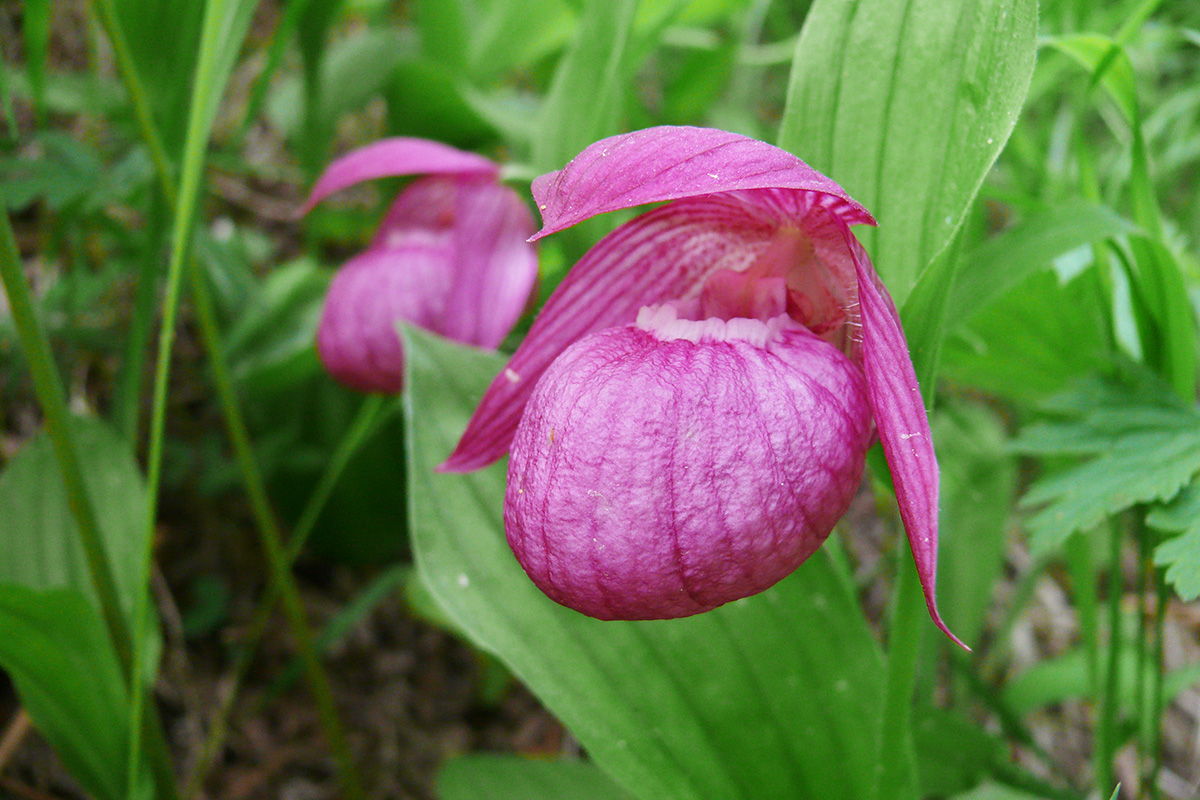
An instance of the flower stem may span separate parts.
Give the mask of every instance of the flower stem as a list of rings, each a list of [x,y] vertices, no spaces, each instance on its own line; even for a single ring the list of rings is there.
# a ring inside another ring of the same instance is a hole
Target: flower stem
[[[1121,526],[1110,523],[1109,579],[1108,594],[1109,639],[1108,658],[1105,670],[1105,679],[1099,699],[1099,712],[1095,737],[1094,771],[1096,788],[1103,794],[1113,785],[1113,760],[1117,744],[1118,733],[1116,729],[1119,697],[1119,669],[1122,643],[1120,611],[1122,588],[1121,555],[1122,533]]]

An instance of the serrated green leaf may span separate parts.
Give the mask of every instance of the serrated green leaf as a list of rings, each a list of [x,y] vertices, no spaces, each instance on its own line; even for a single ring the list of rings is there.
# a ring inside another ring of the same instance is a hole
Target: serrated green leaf
[[[1072,533],[1094,527],[1106,517],[1140,503],[1171,500],[1200,470],[1200,410],[1181,404],[1164,386],[1155,391],[1150,382],[1142,382],[1136,389],[1124,390],[1115,385],[1099,388],[1094,384],[1058,400],[1058,408],[1077,406],[1091,398],[1099,400],[1096,406],[1079,408],[1079,415],[1027,428],[1013,445],[1020,451],[1047,454],[1081,454],[1095,457],[1036,482],[1020,503],[1026,507],[1046,506],[1029,521],[1034,555],[1044,554],[1057,547]]]
[[[879,229],[858,231],[897,303],[902,306],[920,274],[949,243],[1016,121],[1034,68],[1037,5],[1031,0],[979,0],[950,4],[937,0],[889,0],[867,4],[819,0],[810,9],[797,45],[779,143],[836,181],[878,218]]]
[[[1185,602],[1191,602],[1200,596],[1200,488],[1195,483],[1184,489],[1170,504],[1152,510],[1146,517],[1146,523],[1154,529],[1178,532],[1176,536],[1160,544],[1155,550],[1153,560],[1156,565],[1167,569],[1165,578]]]
[[[766,592],[687,619],[653,622],[600,622],[552,603],[530,582],[507,547],[502,528],[504,464],[466,475],[434,473],[434,467],[451,451],[483,389],[503,365],[501,356],[453,344],[415,329],[407,329],[405,347],[409,371],[406,395],[413,550],[421,577],[445,612],[477,645],[496,654],[567,725],[603,769],[642,798],[672,797],[681,800],[778,797],[864,799],[871,791],[883,687],[883,656],[865,625],[849,580],[822,549],[794,574]]]
[[[559,760],[555,761],[534,760],[520,757],[487,754],[463,756],[452,759],[443,766],[436,783],[440,800],[565,800],[631,800],[632,796],[624,791],[594,765],[588,762]]]

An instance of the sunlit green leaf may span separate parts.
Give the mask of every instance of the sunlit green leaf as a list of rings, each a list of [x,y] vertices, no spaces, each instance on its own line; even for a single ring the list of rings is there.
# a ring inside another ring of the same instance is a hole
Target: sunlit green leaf
[[[1033,72],[1037,13],[1034,0],[978,0],[950,4],[937,0],[889,0],[865,4],[818,0],[810,10],[797,45],[779,143],[834,179],[878,218],[878,230],[858,230],[897,303],[902,305],[924,269],[950,241],[1015,123]]]
[[[590,143],[616,133],[628,84],[628,49],[637,4],[632,0],[589,0],[579,26],[574,46],[560,64],[544,105],[534,146],[533,163],[542,170],[558,169]]]
[[[459,346],[409,328],[405,344],[410,372],[406,394],[414,554],[420,575],[449,617],[481,647],[493,652],[561,718],[600,766],[639,797],[720,800],[727,798],[865,798],[870,792],[883,686],[882,655],[867,629],[849,582],[824,549],[771,590],[692,618],[655,622],[600,622],[550,602],[527,578],[507,546],[502,529],[504,464],[466,475],[434,473],[433,468],[451,451],[484,387],[504,363],[498,355]]]

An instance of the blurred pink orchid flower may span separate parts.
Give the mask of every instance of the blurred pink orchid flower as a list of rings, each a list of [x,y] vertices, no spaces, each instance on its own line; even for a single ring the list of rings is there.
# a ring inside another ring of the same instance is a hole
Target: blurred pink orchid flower
[[[358,149],[334,161],[319,178],[303,207],[304,214],[328,195],[362,181],[389,176],[421,174],[396,197],[367,250],[351,259],[337,272],[329,288],[318,329],[317,346],[322,362],[333,376],[350,387],[365,392],[397,393],[402,387],[403,353],[395,324],[401,319],[455,340],[491,348],[499,345],[525,309],[537,275],[537,250],[528,240],[535,230],[532,216],[517,193],[498,182],[499,166],[486,158],[433,141],[411,138],[389,138]]]
[[[895,307],[849,226],[875,220],[832,181],[780,148],[720,130],[660,126],[593,143],[560,171],[535,179],[532,191],[545,223],[535,240],[606,211],[665,202],[612,231],[577,263],[547,302],[522,345],[485,394],[444,471],[466,471],[484,466],[511,451],[504,514],[507,539],[528,575],[552,600],[602,620],[685,617],[764,590],[792,572],[822,544],[855,495],[875,433],[882,442],[929,611],[937,626],[954,639],[940,618],[934,599],[938,512],[938,474],[925,409]]]

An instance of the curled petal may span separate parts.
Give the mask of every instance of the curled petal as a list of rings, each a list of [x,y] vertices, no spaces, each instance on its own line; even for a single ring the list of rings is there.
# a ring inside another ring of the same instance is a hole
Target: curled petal
[[[418,138],[392,137],[354,150],[331,163],[319,178],[302,207],[301,213],[307,213],[317,203],[329,195],[360,182],[383,177],[422,174],[496,176],[499,171],[498,165],[484,157],[457,149],[441,143]]]
[[[965,649],[970,649],[950,631],[941,618],[936,606],[935,587],[938,540],[938,469],[924,403],[895,306],[876,275],[867,255],[855,238],[846,230],[847,242],[855,256],[862,323],[862,353],[870,403],[880,439],[892,476],[900,515],[907,533],[928,610],[935,624],[950,638]]]
[[[560,356],[537,385],[512,446],[505,506],[505,528],[510,545],[533,581],[555,601],[600,619],[659,619],[695,614],[764,590],[786,576],[819,547],[847,507],[859,483],[871,431],[861,370],[834,347],[782,316],[768,324],[755,320],[679,322],[607,329],[580,340]],[[788,326],[770,332],[769,325],[782,319]]]
[[[602,139],[584,150],[563,169],[536,178],[531,188],[545,224],[538,237],[561,230],[599,213],[651,203],[750,189],[789,189],[822,194],[825,206],[847,224],[875,223],[869,213],[853,200],[837,184],[786,151],[772,145],[740,135],[713,129],[676,126],[661,126]]]
[[[359,391],[397,393],[402,387],[403,355],[395,324],[402,319],[427,328],[435,329],[452,282],[453,248],[449,236],[421,232],[399,238],[388,247],[374,247],[351,260],[337,272],[329,288],[317,333],[317,350],[328,371],[341,382]]]

